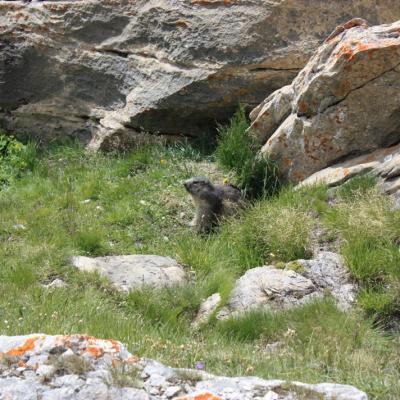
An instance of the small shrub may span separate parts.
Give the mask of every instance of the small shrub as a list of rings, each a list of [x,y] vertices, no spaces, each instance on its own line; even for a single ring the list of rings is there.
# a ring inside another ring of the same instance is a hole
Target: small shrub
[[[5,132],[0,130],[0,185],[8,185],[12,180],[20,175],[23,170],[32,170],[36,161],[36,147],[34,143],[30,142],[25,145],[16,140],[13,136],[6,135]]]
[[[235,171],[237,184],[244,192],[247,197],[252,198],[256,198],[264,196],[269,196],[277,192],[279,188],[279,181],[277,168],[273,162],[259,155],[257,146],[247,131],[249,124],[246,117],[244,108],[242,106],[235,114],[232,119],[229,126],[219,126],[219,139],[217,148],[215,154],[217,160],[221,166],[227,169]]]

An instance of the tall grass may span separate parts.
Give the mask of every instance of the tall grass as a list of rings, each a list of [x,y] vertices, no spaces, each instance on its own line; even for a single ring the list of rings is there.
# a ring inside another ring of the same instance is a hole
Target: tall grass
[[[236,176],[236,183],[244,192],[247,197],[252,198],[257,198],[270,196],[276,193],[280,187],[278,172],[277,168],[273,162],[260,156],[257,145],[247,131],[249,124],[246,116],[244,107],[241,107],[234,115],[228,126],[220,126],[218,132],[219,133],[218,144],[215,153],[216,158],[220,165],[226,169],[234,171]]]
[[[324,217],[327,226],[340,237],[342,242],[341,251],[354,278],[360,283],[362,291],[359,299],[360,303],[370,316],[374,316],[377,321],[387,324],[394,318],[400,318],[400,302],[399,298],[400,276],[400,253],[399,249],[400,231],[400,212],[392,210],[392,206],[390,198],[381,194],[375,187],[371,187],[371,181],[365,178],[360,178],[351,184],[354,188],[344,186],[339,192],[339,201],[335,208],[326,213]]]

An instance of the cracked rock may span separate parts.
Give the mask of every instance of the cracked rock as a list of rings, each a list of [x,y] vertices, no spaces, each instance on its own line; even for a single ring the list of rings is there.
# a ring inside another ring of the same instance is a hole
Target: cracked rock
[[[341,161],[346,161],[356,155],[365,154],[397,144],[400,140],[400,93],[399,89],[400,73],[400,21],[391,24],[368,27],[364,20],[355,19],[336,29],[334,34],[321,45],[304,68],[288,87],[283,88],[270,95],[265,101],[252,111],[250,131],[262,146],[261,153],[269,156],[277,162],[282,175],[288,182],[299,183],[316,173],[310,180],[314,182],[320,180],[330,183],[343,181],[356,174],[385,165],[380,174],[388,179],[398,171],[398,162],[394,165],[384,161],[386,155],[399,149],[384,150],[366,156],[362,159],[318,172]]]

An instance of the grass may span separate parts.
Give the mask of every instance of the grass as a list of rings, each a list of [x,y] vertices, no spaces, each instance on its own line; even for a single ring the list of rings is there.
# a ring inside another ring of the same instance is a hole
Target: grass
[[[279,189],[280,184],[278,170],[273,162],[265,158],[260,157],[258,153],[258,146],[246,130],[249,126],[244,107],[241,107],[234,115],[229,125],[219,127],[219,133],[218,144],[215,153],[215,157],[221,166],[229,171],[231,170],[235,171],[236,183],[243,191],[248,198],[254,198],[267,197],[276,193]]]
[[[12,335],[42,332],[50,334],[85,333],[104,338],[114,338],[126,343],[132,353],[156,359],[171,366],[192,368],[201,360],[209,372],[228,375],[255,375],[266,378],[315,382],[331,381],[355,385],[377,399],[395,399],[400,397],[399,335],[381,330],[397,315],[399,266],[398,249],[399,213],[391,211],[390,202],[374,190],[373,182],[353,183],[336,193],[333,207],[327,207],[327,190],[320,187],[298,190],[289,187],[269,198],[257,201],[237,218],[225,221],[218,231],[207,237],[194,235],[188,226],[193,210],[181,182],[194,175],[207,175],[222,182],[226,174],[190,146],[146,147],[124,155],[88,155],[78,145],[54,146],[39,155],[33,167],[0,191],[0,333]],[[331,236],[340,242],[341,250],[355,279],[360,283],[362,290],[356,309],[348,313],[339,312],[329,299],[289,311],[272,314],[259,311],[223,322],[212,321],[199,329],[192,328],[191,323],[203,298],[218,291],[226,302],[236,279],[247,269],[267,263],[283,263],[310,256],[311,232],[317,222],[323,223]],[[68,265],[68,259],[74,255],[104,255],[138,253],[172,256],[189,267],[194,280],[182,288],[158,290],[142,290],[124,294],[116,292],[107,281],[96,275],[79,273]],[[67,283],[67,287],[49,290],[41,285],[59,277]],[[276,351],[270,351],[268,344],[279,342]]]
[[[381,195],[370,181],[370,185],[356,186],[350,194],[345,186],[339,193],[339,202],[334,208],[325,214],[326,223],[342,240],[341,252],[352,274],[361,285],[362,289],[359,301],[368,315],[374,317],[378,323],[390,324],[393,318],[400,318],[400,253],[399,249],[400,231],[400,213],[392,211],[390,199]],[[369,181],[363,180],[364,184]]]

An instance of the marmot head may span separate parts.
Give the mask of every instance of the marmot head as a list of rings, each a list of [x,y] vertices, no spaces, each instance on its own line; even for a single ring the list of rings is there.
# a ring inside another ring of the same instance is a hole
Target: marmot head
[[[213,185],[208,178],[204,177],[194,177],[185,181],[184,184],[185,189],[192,195],[195,196],[205,191],[210,191],[214,190],[214,186]]]

